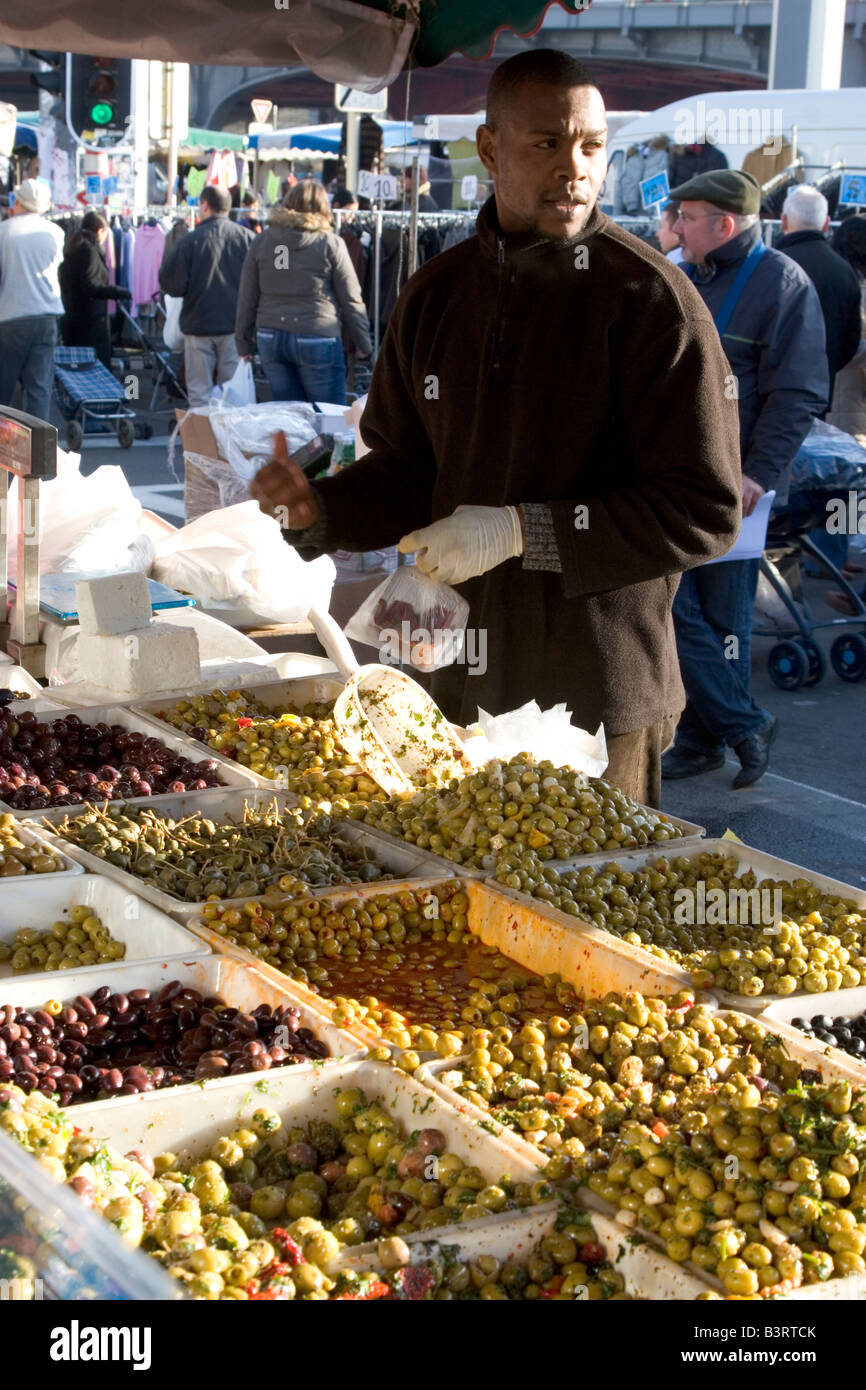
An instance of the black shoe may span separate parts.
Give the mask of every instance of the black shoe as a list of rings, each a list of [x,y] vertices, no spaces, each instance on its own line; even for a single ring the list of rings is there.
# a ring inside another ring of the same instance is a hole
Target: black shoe
[[[724,754],[705,754],[680,748],[673,747],[663,754],[661,762],[662,776],[663,780],[677,780],[699,775],[722,767],[725,761]]]
[[[774,717],[756,733],[740,741],[734,748],[742,768],[733,781],[734,789],[743,789],[754,785],[767,771],[769,763],[769,751],[777,733],[777,721]]]

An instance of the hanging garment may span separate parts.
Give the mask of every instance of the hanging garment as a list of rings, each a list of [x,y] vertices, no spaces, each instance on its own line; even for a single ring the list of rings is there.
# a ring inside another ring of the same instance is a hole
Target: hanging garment
[[[205,169],[191,168],[186,180],[187,196],[190,199],[198,199],[205,185],[207,177],[207,172]]]
[[[268,204],[275,204],[279,201],[280,195],[280,180],[277,174],[273,170],[269,170],[267,177],[266,188],[266,200]]]
[[[134,240],[134,252],[131,287],[133,300],[133,312],[140,312],[143,306],[148,306],[148,311],[152,313],[153,297],[160,292],[158,271],[163,257],[165,241],[165,231],[157,224],[144,223],[136,229]]]

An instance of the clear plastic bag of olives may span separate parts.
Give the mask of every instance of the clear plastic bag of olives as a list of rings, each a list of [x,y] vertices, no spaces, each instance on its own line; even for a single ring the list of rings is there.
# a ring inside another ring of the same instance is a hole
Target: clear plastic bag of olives
[[[381,663],[409,665],[429,673],[458,661],[463,649],[469,605],[451,586],[429,578],[411,565],[400,567],[371,593],[347,624],[345,631],[349,638],[377,648]]]

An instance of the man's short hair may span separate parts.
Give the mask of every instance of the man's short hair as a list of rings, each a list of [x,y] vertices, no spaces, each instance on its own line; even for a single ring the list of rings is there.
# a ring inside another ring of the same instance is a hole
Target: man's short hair
[[[212,213],[217,214],[227,215],[232,205],[231,197],[228,192],[212,185],[206,185],[202,190],[200,196],[200,203],[203,203],[211,209]]]
[[[553,49],[535,49],[515,55],[495,69],[488,85],[485,123],[494,130],[499,126],[521,90],[528,86],[565,88],[598,85],[585,65],[565,52]]]
[[[786,216],[791,226],[791,230],[823,230],[828,214],[828,202],[824,195],[812,185],[804,184],[793,187],[787,194],[782,209],[782,214]]]
[[[670,218],[672,224],[678,220],[680,212],[679,204],[674,200],[669,200],[661,207],[661,214],[667,214]]]
[[[256,193],[248,190],[244,194],[241,201],[244,207],[251,207],[256,205],[258,201],[258,197]]]

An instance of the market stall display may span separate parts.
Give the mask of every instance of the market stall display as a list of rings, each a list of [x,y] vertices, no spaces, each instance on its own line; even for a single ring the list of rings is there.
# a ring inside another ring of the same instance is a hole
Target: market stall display
[[[210,949],[160,911],[104,877],[84,873],[20,878],[15,893],[0,893],[0,976],[7,990],[13,988],[10,977],[23,981],[30,975],[37,975],[44,1000],[65,989],[71,973],[97,966],[109,981],[122,966],[143,960],[157,959],[162,964],[177,958],[192,959],[210,954]]]
[[[28,827],[19,824],[11,814],[3,812],[0,816],[0,881],[32,874],[51,875],[81,872],[80,868],[65,856],[50,847],[42,837],[36,834]]]
[[[527,753],[506,764],[496,760],[443,788],[421,789],[410,797],[365,803],[337,797],[330,803],[337,814],[346,814],[470,868],[509,873],[539,865],[539,861],[634,849],[699,833],[700,829],[641,806],[609,783],[548,762],[535,763]]]
[[[141,799],[191,790],[201,792],[230,785],[251,785],[252,780],[240,770],[224,769],[215,759],[197,759],[195,745],[170,735],[163,739],[156,738],[146,724],[143,728],[124,708],[112,706],[85,711],[87,718],[66,710],[56,718],[22,710],[11,716],[0,711],[0,736],[6,746],[0,753],[0,791],[7,807],[21,813],[33,813],[54,806],[120,798]]]
[[[720,1000],[736,1007],[754,1007],[753,1000],[854,989],[866,979],[866,893],[744,846],[716,839],[661,858],[648,854],[599,866],[545,867],[535,874],[498,872],[498,881],[615,935],[628,944],[690,972],[696,988],[715,990]]]
[[[383,1060],[395,1049],[401,1067],[412,1071],[424,1054],[455,1055],[468,1045],[487,1047],[486,1028],[531,1025],[543,1016],[560,1028],[579,998],[620,986],[650,989],[658,993],[695,995],[685,972],[640,964],[629,951],[590,927],[583,932],[548,921],[528,905],[516,904],[480,882],[420,880],[271,904],[255,902],[227,909],[218,903],[205,904],[200,920],[190,919],[189,928],[212,946],[253,964],[275,979],[291,976],[293,992],[328,1011],[333,1021],[376,1049],[373,1055]]]
[[[518,1054],[498,1072],[488,1059],[468,1058],[440,1066],[431,1081],[440,1094],[457,1093],[467,1101],[466,1115],[488,1116],[520,1135],[520,1149],[528,1156],[536,1145],[552,1157],[545,1173],[554,1177],[570,1170],[577,1185],[620,1213],[617,1220],[657,1241],[671,1259],[714,1275],[728,1294],[751,1296],[865,1274],[858,1147],[866,1138],[866,1094],[854,1085],[852,1068],[824,1058],[786,1029],[708,1006],[680,1007],[660,999],[614,994],[586,1003],[571,1021],[579,1040],[567,1050],[572,1063],[565,1087],[546,1093],[528,1088]],[[544,1042],[544,1061],[553,1076],[559,1039]]]
[[[4,1053],[15,1044],[22,1044],[0,1060],[0,1078],[28,1093],[35,1089],[55,1098],[61,1106],[124,1095],[133,1095],[231,1074],[262,1071],[329,1056],[329,1047],[301,1022],[299,1008],[287,1003],[274,1008],[263,1002],[247,1012],[228,1004],[219,994],[206,994],[175,978],[157,988],[128,987],[124,992],[116,979],[88,993],[77,993],[67,1004],[53,998],[41,1009],[6,1003],[1,1011],[5,1020],[0,1030]]]
[[[200,914],[206,900],[242,901],[274,889],[283,894],[306,895],[331,886],[391,879],[394,872],[411,875],[431,866],[425,855],[404,849],[395,856],[387,845],[349,824],[335,822],[325,813],[306,813],[288,803],[287,798],[260,792],[248,795],[228,793],[208,804],[204,811],[194,797],[171,798],[158,808],[126,802],[87,807],[74,814],[56,812],[44,822],[88,869],[100,871],[138,891],[164,909],[182,917]]]

